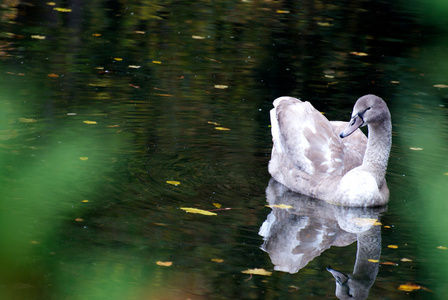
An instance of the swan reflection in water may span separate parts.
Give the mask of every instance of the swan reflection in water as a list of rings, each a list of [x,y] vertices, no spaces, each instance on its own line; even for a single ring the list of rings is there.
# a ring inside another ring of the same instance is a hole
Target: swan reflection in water
[[[269,254],[275,270],[294,274],[304,267],[313,259],[332,246],[345,247],[357,240],[357,252],[355,265],[352,273],[348,274],[337,271],[330,267],[326,268],[336,280],[336,296],[340,299],[366,299],[378,273],[378,268],[381,251],[381,226],[378,225],[380,213],[386,210],[386,207],[374,208],[361,208],[337,206],[299,194],[293,192],[271,178],[266,192],[267,200],[272,210],[258,232],[263,237],[264,242],[261,248]]]

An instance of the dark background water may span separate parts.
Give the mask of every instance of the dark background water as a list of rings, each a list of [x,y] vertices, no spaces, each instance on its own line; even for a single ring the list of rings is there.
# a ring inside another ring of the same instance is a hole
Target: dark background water
[[[68,1],[59,2],[10,0],[1,3],[0,60],[0,290],[5,299],[242,299],[335,298],[333,277],[324,269],[329,264],[349,274],[355,261],[357,242],[345,247],[331,247],[294,274],[274,270],[274,263],[260,247],[264,240],[257,232],[272,210],[267,205],[265,191],[270,178],[267,169],[271,146],[269,111],[276,96],[290,95],[309,101],[330,119],[347,120],[356,98],[372,92],[386,99],[393,117],[393,144],[387,176],[391,197],[387,211],[381,213],[382,245],[378,276],[370,291],[370,299],[443,299],[448,292],[448,222],[446,217],[448,186],[447,144],[448,66],[448,6],[442,1],[342,1],[334,4],[317,1]],[[186,213],[180,207],[214,210],[219,206],[232,209],[216,211],[217,217]],[[241,272],[255,267],[274,272],[270,276],[250,275]],[[410,293],[397,288],[408,282],[421,287]],[[159,266],[156,262],[172,262],[171,266]],[[180,181],[176,187],[166,181]]]

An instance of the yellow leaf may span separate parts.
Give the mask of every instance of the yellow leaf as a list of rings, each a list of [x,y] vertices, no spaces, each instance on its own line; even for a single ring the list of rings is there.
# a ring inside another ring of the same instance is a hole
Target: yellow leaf
[[[35,119],[31,118],[19,118],[19,122],[28,123],[35,123],[36,121]]]
[[[408,149],[415,151],[419,151],[423,150],[423,148],[415,147],[411,147]]]
[[[391,227],[392,226],[386,225],[385,224],[384,228],[390,229]]]
[[[215,259],[211,259],[211,261],[219,263],[221,263],[225,260],[221,259],[213,258]]]
[[[50,6],[54,6],[57,4],[54,2],[47,2],[46,4]]]
[[[181,209],[187,212],[188,213],[193,213],[205,215],[212,216],[217,215],[216,213],[194,208],[181,207],[180,209]]]
[[[388,248],[395,249],[399,248],[398,247],[397,245],[388,245]]]
[[[168,261],[167,262],[157,261],[156,264],[160,266],[169,267],[172,265],[172,262]]]
[[[248,269],[244,271],[241,272],[245,274],[261,275],[265,276],[269,276],[273,273],[272,272],[267,271],[261,268],[257,268],[253,269]]]
[[[95,121],[83,121],[83,123],[91,125],[97,124],[97,122]]]
[[[81,218],[76,218],[75,221],[78,222],[82,222],[85,220]]]
[[[208,121],[208,124],[213,124],[211,125],[219,126],[220,124],[216,122]]]
[[[214,85],[215,88],[220,89],[225,89],[229,87],[226,85]]]
[[[152,61],[152,63],[156,64],[160,64],[163,62],[159,61],[154,61],[156,60]]]
[[[216,130],[227,131],[231,129],[224,127],[215,127]]]
[[[92,36],[95,37],[99,37],[103,35],[99,33],[98,33],[93,33]]]
[[[213,203],[214,206],[218,208],[221,208],[223,206],[219,203]]]
[[[80,202],[87,203],[90,201],[88,200],[83,200]]]
[[[47,74],[48,77],[54,78],[58,78],[59,76],[59,75],[52,73],[51,74]]]
[[[56,7],[57,8],[52,8],[56,11],[65,13],[73,11],[71,9]]]
[[[272,205],[266,205],[266,207],[275,208],[283,209],[287,209],[294,208],[290,205],[282,204],[274,204]]]
[[[79,157],[80,160],[84,160],[82,161],[88,160],[88,157]]]
[[[124,58],[119,58],[117,57],[113,59],[116,61],[122,61],[123,59]]]
[[[401,261],[404,262],[412,262],[412,260],[407,258],[402,258]]]
[[[34,39],[44,40],[46,37],[47,36],[36,35],[32,35],[31,38]]]
[[[401,82],[399,81],[391,81],[391,83],[395,84],[399,84]]]
[[[442,84],[435,84],[437,85],[433,85],[433,87],[440,88],[448,88],[448,85]]]
[[[448,175],[448,173],[443,173],[443,175]]]
[[[398,289],[402,291],[411,292],[415,290],[421,289],[421,286],[411,283],[405,283],[407,284],[403,284],[398,287]]]
[[[177,181],[166,181],[166,183],[177,186],[181,184],[181,182]]]
[[[448,248],[448,247],[443,246],[439,246],[435,248],[442,250],[447,250]]]
[[[290,12],[291,11],[283,10],[277,10],[276,12],[280,14],[289,14]]]
[[[320,26],[326,27],[330,27],[334,25],[328,22],[318,22],[317,24]]]
[[[193,35],[192,38],[195,39],[205,39],[205,37],[201,36]]]
[[[350,52],[351,55],[360,56],[368,56],[368,54],[363,52]]]

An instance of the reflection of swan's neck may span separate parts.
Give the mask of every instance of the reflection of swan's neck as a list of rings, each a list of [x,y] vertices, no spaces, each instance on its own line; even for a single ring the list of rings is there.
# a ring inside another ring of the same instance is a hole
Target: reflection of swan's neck
[[[371,286],[376,277],[378,270],[378,265],[380,257],[381,251],[381,230],[380,226],[372,226],[372,228],[366,232],[358,234],[357,239],[357,253],[356,260],[353,272],[353,277],[366,282],[369,282]]]
[[[392,141],[391,127],[391,122],[390,117],[385,119],[382,123],[376,124],[368,124],[368,141],[363,161],[361,168],[373,174],[379,186],[382,184],[386,172],[391,145]]]

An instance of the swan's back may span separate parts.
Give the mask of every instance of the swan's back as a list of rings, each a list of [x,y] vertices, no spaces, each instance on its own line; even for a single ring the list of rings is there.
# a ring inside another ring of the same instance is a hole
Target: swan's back
[[[271,174],[276,178],[275,173],[295,172],[301,177],[309,179],[330,176],[341,176],[354,167],[361,165],[367,141],[366,136],[359,130],[343,141],[338,134],[347,126],[347,122],[330,122],[308,102],[303,102],[293,97],[280,97],[274,101],[274,107],[271,111],[271,129],[274,142],[270,167]],[[309,194],[304,191],[295,190],[302,193]],[[279,178],[285,177],[279,173]]]

